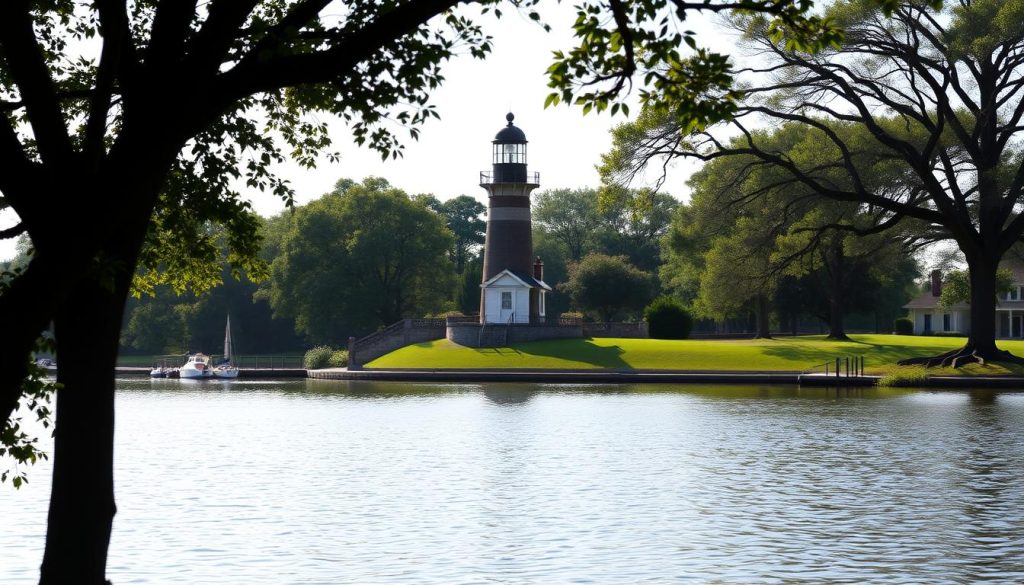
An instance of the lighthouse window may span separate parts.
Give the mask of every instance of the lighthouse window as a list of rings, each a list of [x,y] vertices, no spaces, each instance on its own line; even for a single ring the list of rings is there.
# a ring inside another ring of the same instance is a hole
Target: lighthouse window
[[[494,144],[493,164],[504,164],[508,163],[521,164],[526,164],[526,144],[515,143],[507,144]]]

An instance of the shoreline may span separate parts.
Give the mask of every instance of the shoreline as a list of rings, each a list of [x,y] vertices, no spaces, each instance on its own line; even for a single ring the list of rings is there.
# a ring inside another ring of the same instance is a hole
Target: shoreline
[[[607,370],[603,369],[571,370],[480,369],[476,370],[456,369],[413,369],[349,370],[342,368],[308,370],[307,378],[329,380],[359,380],[441,382],[524,382],[569,383],[663,383],[686,384],[690,383],[737,384],[783,384],[814,387],[876,387],[881,376],[872,375],[854,376],[840,376],[792,371]],[[990,388],[1024,391],[1024,376],[931,376],[924,385],[915,384],[911,387],[967,389],[974,388]]]
[[[241,369],[238,379],[297,379],[429,382],[523,382],[581,384],[623,384],[646,383],[699,384],[779,384],[813,387],[876,387],[881,376],[870,375],[856,376],[840,376],[794,371],[756,371],[648,370],[568,369],[561,370],[521,369],[437,369],[405,368],[349,370],[345,368],[310,370],[294,368],[290,369]],[[929,376],[925,383],[901,387],[961,389],[979,388],[1024,391],[1024,376]],[[140,367],[116,367],[115,374],[119,376],[148,377],[150,368]],[[51,368],[48,373],[55,374],[56,370]]]

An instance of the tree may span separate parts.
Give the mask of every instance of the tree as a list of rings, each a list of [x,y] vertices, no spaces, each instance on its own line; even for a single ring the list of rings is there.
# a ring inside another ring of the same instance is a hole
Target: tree
[[[997,359],[1020,361],[995,346],[995,305],[996,269],[1005,252],[1024,235],[1024,214],[1020,205],[1024,191],[1024,161],[1020,145],[1024,100],[1020,100],[1024,37],[1019,26],[1022,1],[981,0],[959,3],[891,2],[891,19],[870,3],[850,1],[832,3],[824,13],[847,30],[843,41],[815,55],[777,41],[761,18],[749,17],[734,21],[761,57],[741,72],[747,83],[741,99],[735,102],[734,120],[726,125],[744,140],[728,145],[713,128],[691,134],[692,126],[671,116],[668,109],[649,109],[647,120],[619,134],[626,147],[618,161],[639,160],[665,152],[707,159],[734,155],[753,156],[788,173],[790,183],[805,186],[823,198],[863,204],[878,219],[870,231],[879,231],[909,218],[926,223],[957,243],[968,264],[971,282],[971,328],[965,347],[941,356],[903,362],[950,365]],[[765,146],[763,136],[750,130],[755,124],[798,124],[820,138],[819,159],[829,162],[804,166]],[[902,175],[901,181],[887,184],[871,180],[878,173],[888,177]],[[847,181],[835,183],[835,173],[845,173]]]
[[[454,10],[462,1],[360,0],[339,13],[326,0],[215,0],[205,3],[171,0],[132,3],[104,0],[84,5],[65,0],[42,3],[13,0],[0,5],[0,194],[21,220],[0,237],[28,234],[37,250],[31,263],[0,296],[0,319],[7,325],[0,343],[0,412],[7,430],[29,372],[28,359],[40,333],[52,322],[60,363],[53,487],[41,582],[103,583],[113,514],[113,372],[124,307],[137,264],[159,260],[141,255],[146,238],[169,239],[181,250],[204,221],[218,221],[228,229],[242,265],[257,251],[256,222],[233,186],[236,177],[292,201],[289,185],[271,174],[272,163],[285,161],[285,148],[298,163],[310,166],[330,143],[325,124],[305,114],[317,112],[340,116],[352,123],[355,139],[389,156],[399,153],[399,143],[383,122],[395,119],[417,137],[419,124],[434,115],[427,95],[443,80],[439,68],[459,47],[483,57],[491,46],[479,26]],[[620,2],[595,0],[578,8],[589,16],[576,24],[582,50],[568,53],[596,66],[579,68],[563,60],[552,71],[553,83],[561,84],[560,98],[568,102],[575,84],[601,83],[603,69],[623,63],[601,48],[612,33],[595,37],[605,11],[621,23],[625,8]],[[823,20],[803,17],[810,0],[741,0],[700,4],[698,8],[719,11],[740,7],[777,14],[779,25],[816,44],[836,33]],[[639,26],[666,10],[683,19],[690,4],[664,0],[628,8]],[[652,43],[635,35],[620,36],[610,49],[629,53],[624,75],[633,75],[634,47]],[[690,33],[657,43],[661,56],[693,38]],[[473,2],[491,10],[491,1]]]
[[[563,245],[570,260],[576,262],[580,261],[586,253],[591,250],[594,233],[600,225],[600,218],[598,212],[598,199],[596,189],[554,189],[536,193],[531,213],[534,224],[551,237]]]
[[[948,273],[942,285],[940,296],[940,305],[944,307],[950,307],[958,303],[971,301],[972,296],[970,287],[971,279],[968,272],[960,270],[953,270]],[[1014,277],[1012,271],[1005,269],[998,269],[996,273],[996,293],[1003,293],[1010,290],[1014,283]]]
[[[541,259],[544,264],[544,281],[552,287],[552,292],[547,295],[545,301],[547,315],[556,315],[568,311],[570,307],[569,298],[564,294],[559,292],[558,285],[565,282],[568,277],[568,266],[569,262],[565,247],[548,233],[534,224],[532,238],[534,246],[534,254]]]
[[[701,253],[704,261],[697,274],[700,285],[696,306],[707,316],[721,320],[750,302],[754,303],[759,337],[768,335],[768,303],[784,276],[821,278],[822,283],[802,300],[803,309],[811,309],[829,324],[829,338],[846,340],[844,315],[858,308],[874,287],[872,272],[881,275],[928,238],[906,224],[884,233],[854,237],[854,230],[871,228],[875,217],[855,203],[833,201],[818,197],[804,186],[789,184],[785,171],[762,163],[757,157],[737,155],[713,159],[690,179],[693,194],[687,214],[676,216],[683,224],[673,231],[674,237],[668,244]],[[806,130],[796,125],[787,125],[758,137],[767,147],[803,165],[816,158],[821,148]],[[694,261],[678,252],[669,259],[683,266]],[[815,311],[818,299],[826,300],[823,311]],[[794,316],[794,307],[783,304],[790,319]],[[845,177],[840,174],[833,181],[840,185]],[[899,180],[876,176],[875,181]]]
[[[673,212],[680,203],[669,194],[647,189],[636,190],[604,185],[598,192],[598,210],[602,225],[596,235],[597,247],[604,253],[610,255],[627,255],[632,264],[645,271],[655,271],[661,265],[659,241],[670,225]]]
[[[479,313],[480,306],[481,288],[483,269],[483,258],[478,256],[471,259],[466,265],[463,272],[457,276],[457,281],[454,301],[457,308],[465,314]]]
[[[450,256],[455,268],[456,273],[462,274],[468,261],[473,257],[474,251],[484,244],[485,238],[486,223],[479,217],[486,212],[486,207],[475,198],[465,195],[459,196],[440,203],[435,198],[427,205],[445,218],[448,229],[453,233],[455,237]]]
[[[406,317],[418,316],[441,309],[453,287],[453,275],[447,255],[453,239],[441,216],[426,207],[423,199],[415,201],[383,180],[371,178],[358,185],[343,180],[338,186],[343,188],[297,209],[281,245],[281,254],[271,264],[271,278],[262,294],[268,299],[276,315],[294,319],[297,330],[315,344],[342,345],[350,335],[362,335]]]
[[[178,309],[180,305],[173,302],[176,297],[168,291],[163,290],[159,297],[132,307],[128,315],[122,336],[122,345],[147,354],[183,354],[189,350],[187,327],[185,320],[186,312]]]
[[[653,276],[632,266],[624,256],[613,257],[595,253],[586,256],[580,262],[570,265],[568,281],[559,286],[559,290],[569,295],[576,307],[596,313],[603,321],[608,322],[624,311],[639,311],[653,296]]]

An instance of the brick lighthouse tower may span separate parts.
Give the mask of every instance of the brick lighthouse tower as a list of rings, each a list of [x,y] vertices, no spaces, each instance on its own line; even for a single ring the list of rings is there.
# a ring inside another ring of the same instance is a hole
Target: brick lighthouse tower
[[[488,193],[488,210],[481,291],[480,323],[528,323],[541,321],[545,314],[545,294],[551,290],[543,281],[543,263],[533,257],[530,208],[530,192],[539,186],[539,174],[527,172],[527,140],[524,132],[513,124],[514,115],[510,113],[506,115],[507,125],[498,132],[492,142],[492,170],[480,173],[480,184]]]

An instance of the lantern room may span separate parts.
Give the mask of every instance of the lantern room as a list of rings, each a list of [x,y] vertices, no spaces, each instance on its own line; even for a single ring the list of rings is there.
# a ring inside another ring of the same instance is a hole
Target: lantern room
[[[513,125],[514,116],[511,112],[506,115],[507,126],[498,132],[492,142],[492,158],[493,182],[502,183],[508,182],[523,183],[527,182],[527,140],[523,130]]]

